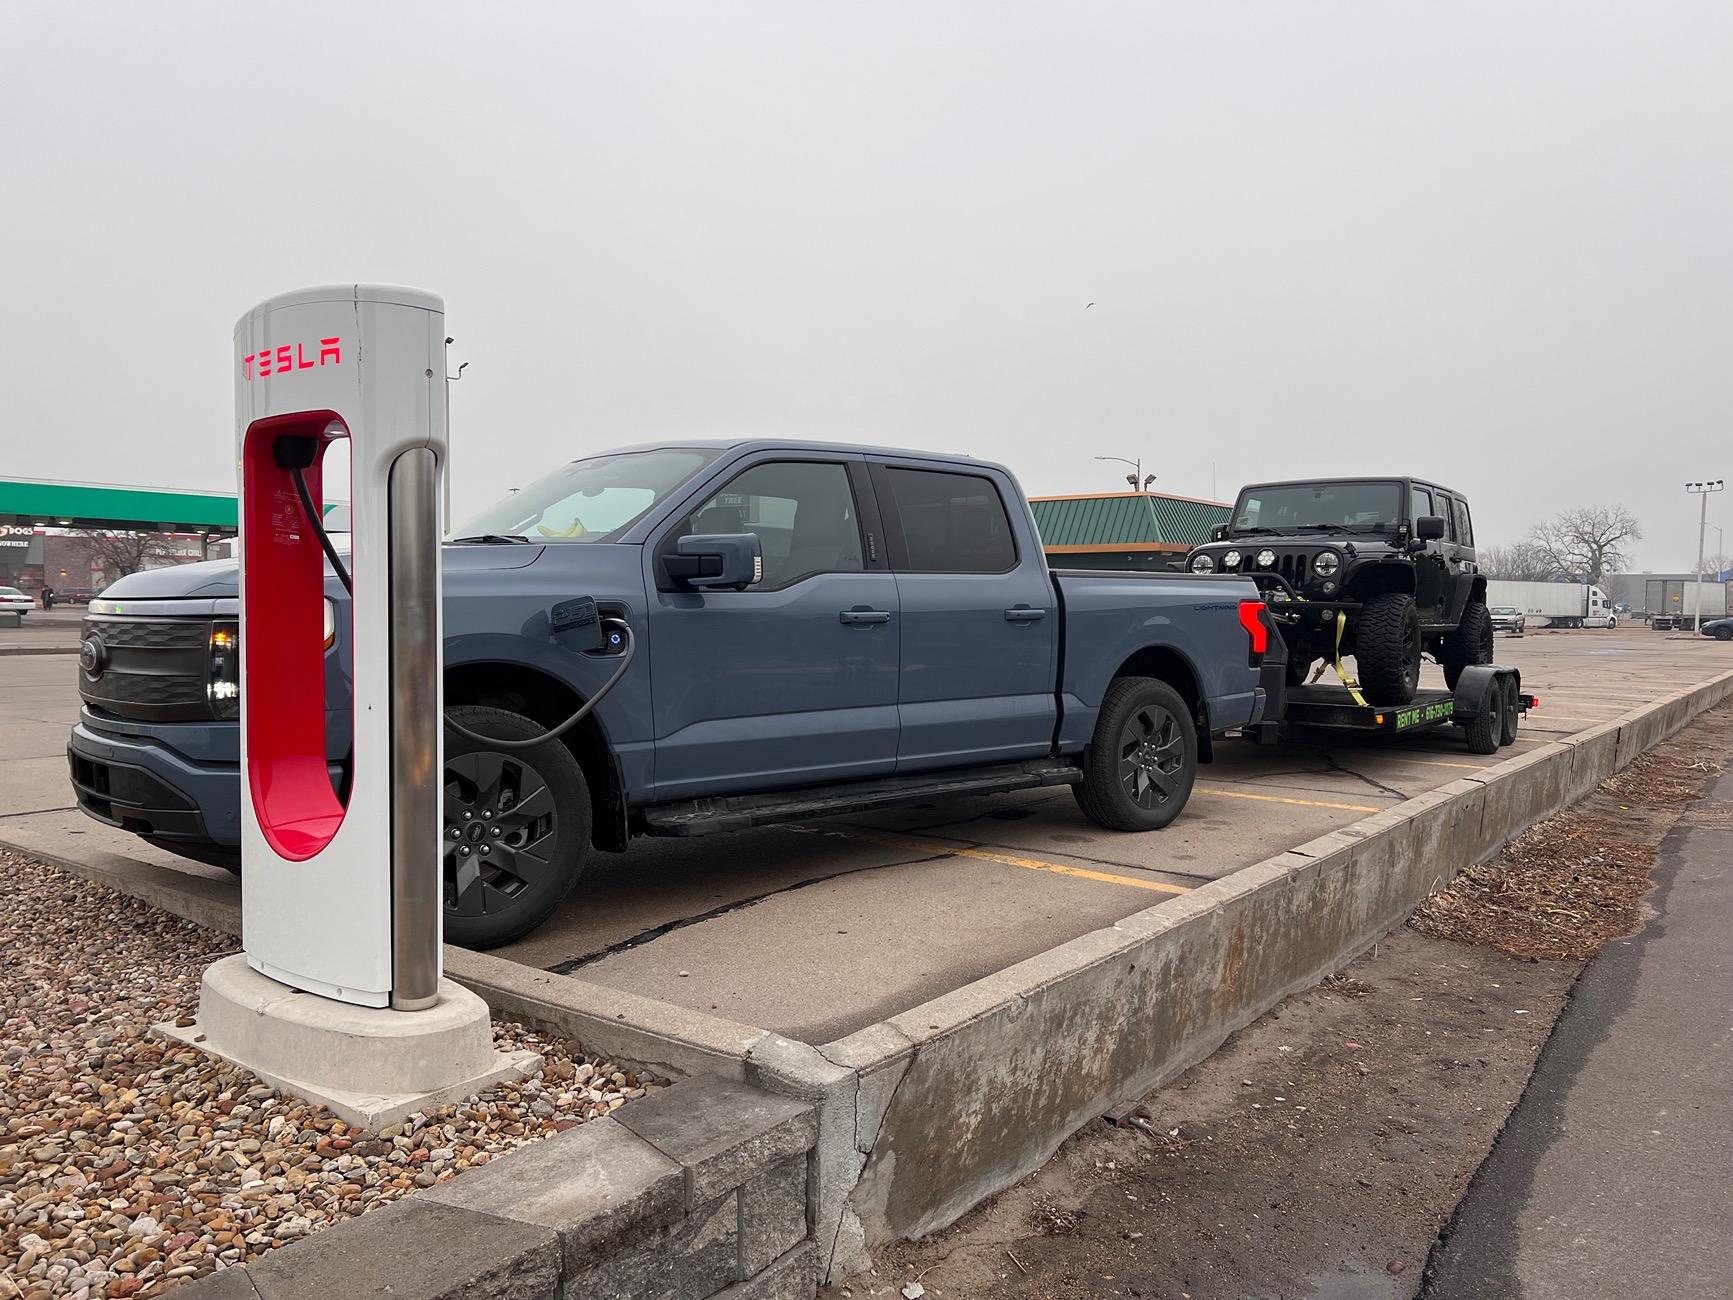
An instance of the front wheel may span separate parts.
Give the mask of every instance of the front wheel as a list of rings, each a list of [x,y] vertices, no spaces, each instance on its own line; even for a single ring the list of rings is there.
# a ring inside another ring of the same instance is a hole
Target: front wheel
[[[1387,592],[1371,596],[1361,611],[1356,632],[1355,656],[1362,688],[1368,700],[1375,704],[1402,704],[1411,701],[1417,691],[1421,665],[1421,635],[1417,609],[1413,597],[1402,593]]]
[[[1084,780],[1072,789],[1083,814],[1098,825],[1119,831],[1144,831],[1164,828],[1182,812],[1195,782],[1198,756],[1196,733],[1189,706],[1172,687],[1154,678],[1129,677],[1116,680],[1106,693],[1083,764]]]
[[[573,754],[557,739],[522,749],[495,748],[448,730],[445,761],[442,844],[444,927],[448,942],[474,948],[490,948],[511,942],[539,926],[571,891],[581,873],[590,839],[591,808],[587,782]],[[490,707],[460,705],[447,710],[452,720],[480,735],[520,741],[542,734],[543,728],[522,715]]]
[[[1716,640],[1724,642],[1729,641],[1733,641],[1733,627],[1722,627],[1715,629],[1714,636]]]

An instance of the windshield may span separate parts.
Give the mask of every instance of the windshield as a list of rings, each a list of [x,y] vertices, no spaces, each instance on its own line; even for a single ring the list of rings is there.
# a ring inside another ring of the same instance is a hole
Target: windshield
[[[1514,615],[1520,613],[1515,607],[1494,607],[1490,612],[1497,615]]]
[[[1281,532],[1311,528],[1343,529],[1393,527],[1402,521],[1402,486],[1396,482],[1342,482],[1336,483],[1270,485],[1244,488],[1235,506],[1234,530],[1260,530]]]
[[[639,519],[717,455],[713,449],[669,448],[599,456],[573,462],[503,499],[466,522],[454,536],[522,537],[536,543],[600,542],[610,540]]]

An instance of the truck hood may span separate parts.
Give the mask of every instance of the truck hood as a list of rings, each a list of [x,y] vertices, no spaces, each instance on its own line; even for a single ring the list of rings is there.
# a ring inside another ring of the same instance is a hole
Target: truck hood
[[[104,589],[101,600],[237,599],[239,564],[234,558],[163,567],[126,576]],[[446,574],[469,572],[520,569],[534,562],[546,548],[532,544],[464,544],[443,546],[443,564]],[[347,558],[346,549],[338,552]]]

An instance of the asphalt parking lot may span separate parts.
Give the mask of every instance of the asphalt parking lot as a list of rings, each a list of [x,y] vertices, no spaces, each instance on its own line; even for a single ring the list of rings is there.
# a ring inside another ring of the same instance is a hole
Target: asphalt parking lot
[[[641,840],[625,856],[596,855],[583,883],[553,921],[498,955],[818,1043],[834,1039],[1149,906],[1500,760],[1468,754],[1457,731],[1448,728],[1373,747],[1218,745],[1216,763],[1203,770],[1189,811],[1165,832],[1129,836],[1094,828],[1062,789],[918,806],[891,813],[689,841]],[[1728,648],[1711,641],[1669,637],[1638,628],[1543,633],[1498,642],[1498,661],[1517,666],[1542,705],[1524,724],[1517,748],[1568,735],[1733,667]],[[61,839],[220,877],[222,873],[176,860],[84,818],[71,805],[62,750],[77,704],[71,655],[0,657],[0,839],[41,850]],[[1426,686],[1443,684],[1428,664]]]

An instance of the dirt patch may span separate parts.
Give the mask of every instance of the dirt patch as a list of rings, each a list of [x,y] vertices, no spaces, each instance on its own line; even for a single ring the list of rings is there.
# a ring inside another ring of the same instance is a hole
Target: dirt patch
[[[1448,887],[1426,900],[1408,921],[1414,930],[1439,938],[1486,945],[1520,957],[1585,960],[1607,942],[1636,932],[1648,915],[1644,901],[1660,838],[1713,776],[1719,773],[1733,741],[1733,709],[1714,709],[1674,741],[1637,759],[1629,768],[1605,781],[1584,803],[1548,819],[1511,842],[1495,860],[1464,872]]]
[[[1161,1297],[1178,1300],[1254,1297],[1407,1298],[1417,1293],[1428,1252],[1521,1095],[1588,951],[1639,923],[1656,844],[1733,748],[1733,707],[1706,717],[1580,805],[1523,837],[1483,875],[1464,876],[1444,917],[1395,932],[1371,953],[1257,1021],[1174,1084],[1144,1099],[1120,1127],[1097,1122],[1066,1142],[1043,1169],[932,1238],[882,1249],[874,1272],[822,1292],[826,1297],[896,1296],[913,1283],[933,1297]],[[1581,925],[1555,934],[1549,927],[1572,922],[1560,909],[1584,914]],[[1475,943],[1438,937],[1447,922]]]

